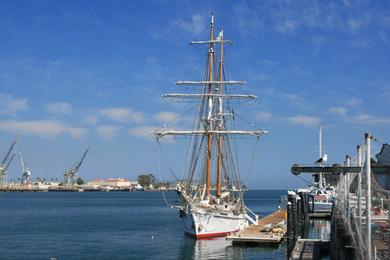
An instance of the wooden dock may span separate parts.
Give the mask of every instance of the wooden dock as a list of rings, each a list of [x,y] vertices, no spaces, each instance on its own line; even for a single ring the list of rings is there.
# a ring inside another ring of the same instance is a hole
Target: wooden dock
[[[280,243],[287,229],[287,211],[284,209],[279,209],[271,214],[259,220],[257,225],[252,224],[246,228],[239,231],[227,237],[226,239],[233,242],[233,245],[262,245],[266,244],[271,245],[276,245]]]
[[[295,246],[290,258],[292,260],[305,260],[320,259],[320,250],[326,247],[329,247],[330,242],[329,240],[313,239],[298,239],[296,242]]]

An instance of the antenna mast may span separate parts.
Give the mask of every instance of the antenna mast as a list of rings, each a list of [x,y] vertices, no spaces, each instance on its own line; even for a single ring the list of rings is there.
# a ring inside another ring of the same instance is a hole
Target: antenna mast
[[[320,124],[319,133],[319,158],[322,158],[323,154],[322,147],[322,127]],[[323,186],[323,178],[322,173],[319,173],[319,188],[322,188]]]

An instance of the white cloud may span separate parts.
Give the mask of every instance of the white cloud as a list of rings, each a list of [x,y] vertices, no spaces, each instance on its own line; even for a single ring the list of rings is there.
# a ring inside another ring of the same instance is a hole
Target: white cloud
[[[73,107],[70,103],[64,102],[55,102],[53,103],[48,103],[46,106],[46,110],[51,113],[55,114],[70,115],[71,115],[72,111],[73,111]]]
[[[245,2],[241,2],[239,5],[233,6],[233,9],[234,21],[237,21],[237,25],[238,25],[241,33],[245,35],[258,35],[258,34],[264,27],[264,21],[263,17],[259,14],[258,10],[255,10],[249,7]]]
[[[350,43],[352,47],[361,48],[369,48],[374,46],[375,44],[373,40],[368,38],[363,38],[359,39],[355,39],[350,42],[352,43]]]
[[[28,110],[28,103],[27,99],[18,99],[14,98],[10,95],[4,94],[0,94],[0,114],[15,116],[16,112],[23,110]]]
[[[283,71],[281,71],[285,74],[301,77],[303,76],[304,77],[310,76],[312,74],[306,69],[305,69],[298,65],[293,65],[293,66]]]
[[[298,27],[299,25],[297,21],[293,20],[283,20],[285,21],[281,21],[278,25],[277,23],[276,29],[282,33],[285,34],[291,33],[295,31]]]
[[[157,114],[153,117],[157,120],[164,123],[169,122],[173,122],[171,121],[177,120],[180,115],[179,113],[171,112],[167,111],[163,111]]]
[[[26,121],[7,120],[5,121],[0,121],[0,130],[1,130],[15,134],[26,134],[39,136],[44,137],[52,137],[57,136],[61,134],[67,134],[73,137],[77,138],[81,138],[85,134],[87,130],[83,128],[69,126],[61,122],[57,121],[48,120]]]
[[[331,113],[336,115],[343,116],[347,114],[348,111],[349,110],[343,107],[331,107],[329,110]]]
[[[390,103],[390,89],[388,90],[384,89],[383,91],[382,89],[382,94],[385,99],[386,102],[389,103]]]
[[[316,117],[301,115],[296,115],[298,116],[294,116],[287,118],[287,121],[293,124],[308,126],[315,126],[320,124],[321,120],[320,118]]]
[[[276,66],[277,62],[273,60],[269,59],[262,59],[264,60],[260,60],[259,63],[265,67],[267,67],[271,68]]]
[[[284,94],[284,97],[288,99],[289,101],[296,102],[300,102],[304,101],[304,98],[296,94]]]
[[[118,131],[123,127],[117,126],[108,125],[104,125],[97,128],[97,130],[98,134],[104,138],[109,139],[115,138],[118,133]]]
[[[260,121],[264,121],[263,122],[270,120],[272,117],[272,113],[265,111],[259,111],[258,113],[257,111],[256,118],[257,119]]]
[[[341,2],[317,1],[262,1],[262,5],[257,5],[247,1],[243,1],[233,7],[233,11],[234,19],[243,33],[250,31],[257,32],[257,36],[261,31],[272,30],[287,35],[295,33],[303,28],[307,28],[311,29],[316,28],[328,30],[334,29],[353,34],[357,34],[365,28],[372,24],[377,23],[386,25],[390,24],[387,15],[381,15],[382,11],[377,8],[373,8],[365,1],[356,1],[348,5]],[[387,17],[382,20],[381,17]],[[389,28],[384,25],[383,28]]]
[[[390,16],[386,14],[387,15],[381,15],[378,20],[379,24],[384,28],[390,28]]]
[[[84,124],[95,125],[98,123],[98,117],[93,115],[85,115],[87,116],[83,116],[81,119]]]
[[[145,117],[143,113],[130,108],[107,108],[99,110],[99,113],[104,116],[109,118],[112,120],[123,123],[129,122],[136,123],[138,124],[143,122],[145,119]]]
[[[191,20],[189,22],[188,20],[186,21],[182,19],[180,19],[174,22],[175,25],[184,30],[190,33],[199,34],[201,34],[205,29],[205,20],[203,16],[199,14],[195,14],[191,16]]]
[[[316,36],[312,36],[311,39],[311,40],[317,48],[321,48],[327,40],[324,36],[318,35],[314,35]]]
[[[364,13],[358,17],[348,18],[346,21],[346,25],[349,32],[354,34],[358,33],[361,29],[367,26],[368,26],[369,23],[371,18],[371,14],[362,12]]]
[[[390,124],[390,118],[386,117],[377,116],[373,115],[364,114],[360,114],[348,120],[349,123],[361,125],[379,125]]]
[[[362,99],[358,98],[353,98],[349,99],[346,103],[348,105],[352,107],[356,107],[361,105],[362,103]]]
[[[131,136],[146,138],[151,138],[153,137],[151,133],[152,131],[157,129],[157,127],[149,126],[141,126],[139,127],[135,127],[128,130],[128,134]]]

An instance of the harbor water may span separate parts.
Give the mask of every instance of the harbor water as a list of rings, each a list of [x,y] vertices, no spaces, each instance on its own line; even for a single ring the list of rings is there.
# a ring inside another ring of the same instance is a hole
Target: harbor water
[[[285,259],[286,247],[284,243],[275,248],[247,247],[234,247],[223,238],[208,240],[195,240],[185,235],[176,210],[166,206],[161,192],[108,192],[60,193],[50,192],[46,193],[0,193],[0,259],[7,259],[164,259]],[[245,202],[248,207],[261,216],[269,214],[275,210],[281,196],[287,193],[283,190],[258,190],[246,192]],[[166,192],[165,196],[170,203],[174,203],[177,198],[175,192]]]

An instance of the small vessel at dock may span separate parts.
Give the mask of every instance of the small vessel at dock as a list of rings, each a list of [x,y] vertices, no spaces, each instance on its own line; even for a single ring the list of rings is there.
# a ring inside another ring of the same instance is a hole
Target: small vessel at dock
[[[242,136],[254,137],[257,145],[259,138],[267,132],[259,129],[249,130],[235,129],[237,112],[231,107],[235,100],[253,99],[257,96],[230,93],[230,86],[242,86],[246,82],[226,80],[224,68],[224,45],[232,44],[232,40],[226,40],[222,30],[216,38],[214,32],[214,18],[212,14],[210,26],[210,39],[205,41],[194,41],[190,44],[207,45],[207,64],[205,80],[201,81],[178,81],[177,85],[186,85],[199,87],[201,93],[193,94],[167,94],[162,97],[175,98],[198,99],[199,104],[192,130],[172,130],[165,127],[152,131],[157,141],[164,136],[189,136],[191,141],[189,147],[186,166],[187,179],[178,182],[176,190],[179,197],[179,215],[184,225],[185,232],[197,238],[206,238],[224,236],[242,229],[252,223],[257,225],[258,217],[244,205],[244,194],[245,188],[240,179],[235,143],[232,139]],[[218,66],[214,65],[215,59],[219,59]],[[219,53],[215,51],[219,49]]]
[[[313,214],[320,213],[318,214],[326,213],[330,214],[332,212],[333,204],[335,197],[335,188],[331,185],[326,182],[326,178],[324,177],[324,173],[317,173],[315,176],[316,181],[307,187],[309,188],[304,188],[298,189],[298,192],[304,192],[309,194],[309,209]],[[319,159],[315,163],[316,165],[323,166],[327,159],[327,155],[323,153],[322,144],[323,140],[322,139],[322,126],[320,126],[319,131]]]

